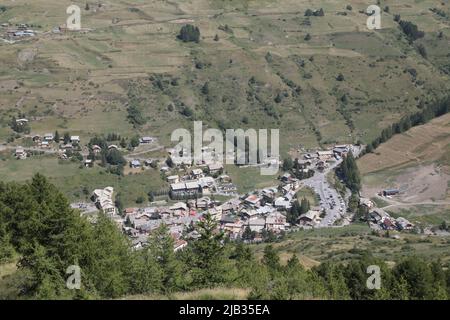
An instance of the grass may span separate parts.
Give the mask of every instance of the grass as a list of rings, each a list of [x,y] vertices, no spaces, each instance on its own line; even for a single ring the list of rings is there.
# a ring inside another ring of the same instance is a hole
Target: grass
[[[227,165],[225,168],[226,173],[230,176],[233,182],[238,188],[238,193],[244,193],[249,192],[256,189],[263,189],[263,188],[277,185],[277,175],[273,176],[269,175],[260,175],[260,168],[240,168],[234,165]]]
[[[128,300],[164,300],[168,299],[173,300],[246,300],[250,291],[249,289],[237,288],[213,288],[211,289],[202,289],[190,292],[179,292],[169,295],[171,296],[159,295],[139,295],[129,296],[122,299]]]

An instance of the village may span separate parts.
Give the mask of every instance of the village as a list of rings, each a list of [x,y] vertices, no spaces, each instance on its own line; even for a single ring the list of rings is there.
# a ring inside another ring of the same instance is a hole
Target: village
[[[135,146],[143,150],[164,149],[168,158],[140,158],[141,152],[133,153],[114,142],[101,144],[102,140],[92,140],[82,146],[80,136],[66,133],[62,136],[56,133],[37,134],[29,135],[34,146],[26,148],[16,145],[14,155],[19,160],[26,159],[36,152],[55,154],[62,161],[75,157],[84,167],[89,168],[99,164],[100,153],[110,154],[111,150],[124,155],[125,167],[137,174],[145,170],[159,170],[162,178],[169,188],[157,193],[166,200],[155,201],[140,207],[128,207],[119,213],[114,200],[114,189],[109,186],[92,191],[92,203],[74,203],[72,206],[88,216],[95,216],[99,210],[116,221],[118,225],[130,238],[134,248],[141,248],[146,245],[147,236],[162,224],[166,224],[175,240],[177,250],[183,248],[189,240],[198,236],[192,227],[208,212],[219,224],[221,228],[231,240],[240,239],[247,242],[259,242],[282,235],[287,232],[303,229],[346,226],[354,220],[354,213],[349,211],[348,204],[350,194],[349,190],[343,194],[330,184],[327,177],[343,160],[349,152],[357,157],[364,147],[355,145],[336,145],[326,150],[313,150],[299,149],[295,155],[296,172],[282,172],[278,178],[278,185],[249,192],[245,194],[238,194],[237,187],[226,173],[224,166],[213,156],[207,156],[207,146],[203,162],[175,164],[177,155],[174,149],[159,146],[156,137],[144,136],[138,138]],[[367,212],[367,222],[373,230],[411,230],[415,226],[404,218],[394,219],[381,208],[377,208],[370,199],[360,198],[359,206],[365,207]],[[297,210],[303,200],[296,195],[302,188],[308,188],[314,193],[317,200],[314,204],[307,203],[306,209]],[[400,190],[388,189],[379,192],[378,197],[391,197],[397,195]],[[28,119],[15,119],[18,126],[28,126]]]

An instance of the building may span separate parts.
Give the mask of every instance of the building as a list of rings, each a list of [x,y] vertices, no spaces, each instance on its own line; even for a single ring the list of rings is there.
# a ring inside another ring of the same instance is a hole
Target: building
[[[171,175],[173,176],[168,176],[167,178],[167,182],[171,184],[174,184],[179,183],[180,180],[178,175]]]
[[[400,191],[397,189],[385,189],[387,190],[383,190],[383,196],[391,196],[399,194]]]
[[[15,157],[18,159],[26,159],[27,155],[24,149],[25,148],[19,147],[17,149],[16,147],[15,153]]]
[[[114,190],[113,187],[107,187],[103,189],[96,189],[94,190],[92,198],[98,208],[104,212],[105,214],[109,214],[112,215],[116,214],[116,209],[113,200],[113,194]]]
[[[369,209],[370,209],[374,208],[374,204],[370,199],[366,198],[360,198],[359,200],[359,204],[362,206],[364,206]]]
[[[252,232],[256,232],[259,233],[263,231],[265,227],[266,223],[265,219],[263,218],[256,218],[248,220],[247,225],[250,229]]]
[[[285,231],[287,226],[286,218],[287,217],[279,212],[274,212],[269,214],[266,218],[266,229],[269,231],[278,232]]]
[[[71,136],[70,139],[71,143],[77,143],[77,145],[80,141],[80,137],[78,136]]]
[[[130,164],[130,167],[133,168],[140,168],[141,166],[141,164],[139,160],[135,159],[136,160],[132,160]]]
[[[334,152],[331,150],[328,150],[324,151],[317,151],[317,155],[319,159],[319,160],[326,161],[332,159],[334,156]]]
[[[261,199],[256,195],[250,195],[243,201],[248,205],[249,205],[253,207],[256,207],[260,205],[260,203]]]
[[[100,153],[102,149],[101,147],[97,145],[93,145],[92,148],[92,150],[94,154],[98,154]]]
[[[193,179],[198,179],[204,176],[203,171],[200,169],[194,169],[191,171],[191,175]]]
[[[143,144],[148,144],[153,142],[154,140],[154,138],[146,136],[147,137],[144,137],[140,138],[140,143]]]
[[[320,210],[309,210],[307,213],[300,215],[299,220],[298,218],[299,222],[300,225],[309,226],[313,226],[321,222],[320,214]]]
[[[43,138],[43,140],[49,142],[54,140],[54,135],[51,133],[46,133]]]
[[[85,159],[84,162],[85,167],[93,167],[93,163],[92,159]]]
[[[223,165],[220,163],[213,163],[208,165],[208,169],[211,174],[222,173],[223,169]]]

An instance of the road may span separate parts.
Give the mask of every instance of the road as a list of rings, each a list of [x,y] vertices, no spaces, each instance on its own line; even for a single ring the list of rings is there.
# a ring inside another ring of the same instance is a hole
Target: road
[[[344,216],[347,211],[347,205],[345,200],[338,192],[338,191],[329,184],[326,177],[328,173],[335,169],[342,161],[342,159],[336,161],[328,167],[322,172],[316,172],[314,176],[308,179],[303,180],[303,184],[314,190],[314,192],[320,196],[320,207],[325,210],[325,215],[316,227],[332,227],[338,219],[343,219],[342,224],[345,225],[350,223],[349,218]],[[361,151],[361,148],[354,146],[351,149],[352,153],[357,157]]]

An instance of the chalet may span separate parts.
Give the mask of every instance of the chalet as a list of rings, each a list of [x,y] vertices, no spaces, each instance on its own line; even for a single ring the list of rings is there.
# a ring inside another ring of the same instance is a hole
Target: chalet
[[[179,183],[180,180],[178,175],[171,175],[173,176],[168,176],[167,179],[168,183],[172,184]]]
[[[247,225],[253,233],[254,232],[260,233],[265,228],[266,222],[264,218],[256,218],[254,219],[250,219],[247,224]]]
[[[337,155],[341,157],[344,157],[350,150],[348,145],[337,145],[333,148],[333,152]]]
[[[102,149],[101,147],[97,145],[93,145],[92,148],[92,150],[94,154],[98,154],[100,153]]]
[[[222,225],[222,229],[229,234],[232,239],[237,239],[243,230],[244,225],[242,221],[240,220],[238,220],[234,222],[229,222],[225,223]]]
[[[334,155],[334,152],[331,150],[328,150],[324,151],[317,151],[317,155],[319,159],[319,160],[326,161],[332,159]]]
[[[146,136],[147,137],[143,137],[139,139],[141,140],[139,142],[142,144],[148,144],[153,142],[154,140],[154,138]]]
[[[22,118],[20,119],[16,119],[16,123],[21,126],[28,123],[29,121],[28,119]]]
[[[114,149],[118,150],[118,146],[113,144],[109,145],[108,148],[109,150]]]
[[[258,215],[266,215],[270,213],[275,212],[276,210],[273,206],[267,205],[260,207],[255,210]]]
[[[85,167],[93,167],[93,163],[92,159],[85,159],[84,162]]]
[[[199,190],[199,185],[198,181],[187,181],[185,184],[185,186],[186,192],[191,193],[197,193]]]
[[[41,142],[40,145],[41,148],[49,148],[50,146],[50,145],[49,141],[45,140]]]
[[[301,215],[300,216],[298,220],[300,225],[309,226],[313,226],[321,222],[320,214],[320,210],[309,210],[309,211]]]
[[[228,183],[232,182],[231,176],[230,178],[228,175],[220,175],[219,177],[219,181],[223,183]]]
[[[113,191],[114,191],[113,187],[107,187],[103,189],[95,189],[92,196],[93,200],[98,208],[104,212],[105,214],[109,214],[113,215],[116,213],[116,209],[113,200]]]
[[[223,212],[222,213],[222,209],[219,205],[218,207],[216,207],[208,209],[208,213],[212,216],[213,219],[219,221],[221,219]]]
[[[202,193],[207,194],[209,194],[214,191],[215,185],[214,179],[213,178],[208,176],[209,177],[203,177],[198,180],[198,183],[201,189]]]
[[[245,204],[249,205],[253,207],[258,207],[260,204],[261,199],[256,195],[250,195],[244,200]]]
[[[286,182],[286,183],[290,181],[291,177],[291,174],[290,173],[286,173],[281,177],[281,181]]]
[[[80,141],[80,137],[78,136],[71,136],[70,139],[71,143],[77,143],[77,145]]]
[[[285,231],[286,229],[287,224],[286,220],[286,216],[282,214],[279,212],[273,212],[266,217],[266,229],[269,231],[278,232]]]
[[[395,220],[390,217],[383,217],[381,221],[381,227],[385,230],[394,230],[396,229]]]
[[[222,209],[224,213],[238,212],[241,202],[239,199],[233,199],[226,202],[222,205]]]
[[[257,218],[259,216],[256,210],[254,209],[244,209],[240,211],[240,213],[245,219],[250,220]]]
[[[181,250],[185,248],[188,244],[188,242],[182,239],[178,239],[180,240],[175,241],[174,246],[174,251],[176,252]]]
[[[60,146],[60,149],[64,150],[68,150],[73,149],[73,145],[70,143],[66,143],[68,144],[64,144]]]
[[[198,179],[204,176],[203,171],[200,169],[194,169],[191,171],[191,175],[193,179]]]
[[[291,204],[290,200],[289,200],[285,197],[278,197],[277,199],[276,197],[274,204],[275,208],[285,210],[287,210],[291,208]]]
[[[211,199],[207,197],[203,197],[198,199],[195,201],[195,206],[198,210],[199,209],[205,210],[214,206],[214,204],[211,200]]]
[[[43,138],[43,140],[49,142],[54,140],[54,135],[51,133],[46,133]]]
[[[274,200],[276,196],[276,189],[264,189],[261,191],[261,195],[265,201],[270,202],[272,203]]]
[[[186,188],[185,183],[172,183],[170,186],[171,192],[176,195],[184,193],[186,190]]]
[[[25,148],[19,147],[17,149],[16,147],[15,153],[15,157],[18,159],[26,159],[27,155],[24,149]]]
[[[391,196],[399,194],[400,191],[397,189],[385,189],[387,190],[383,190],[383,196]]]
[[[390,217],[390,216],[387,212],[380,208],[374,208],[369,214],[369,220],[374,221],[372,222],[379,223],[383,219],[386,217]]]
[[[141,166],[141,164],[139,160],[135,159],[134,161],[133,159],[130,163],[130,167],[133,168],[140,168]]]
[[[372,209],[374,206],[374,204],[370,199],[366,198],[360,198],[359,200],[359,204],[362,206],[367,207],[365,208]]]
[[[402,217],[400,217],[396,219],[396,224],[399,230],[412,230],[414,227],[414,225],[406,219]]]
[[[211,174],[220,173],[221,173],[223,169],[223,165],[220,163],[213,163],[208,165],[208,169]]]

